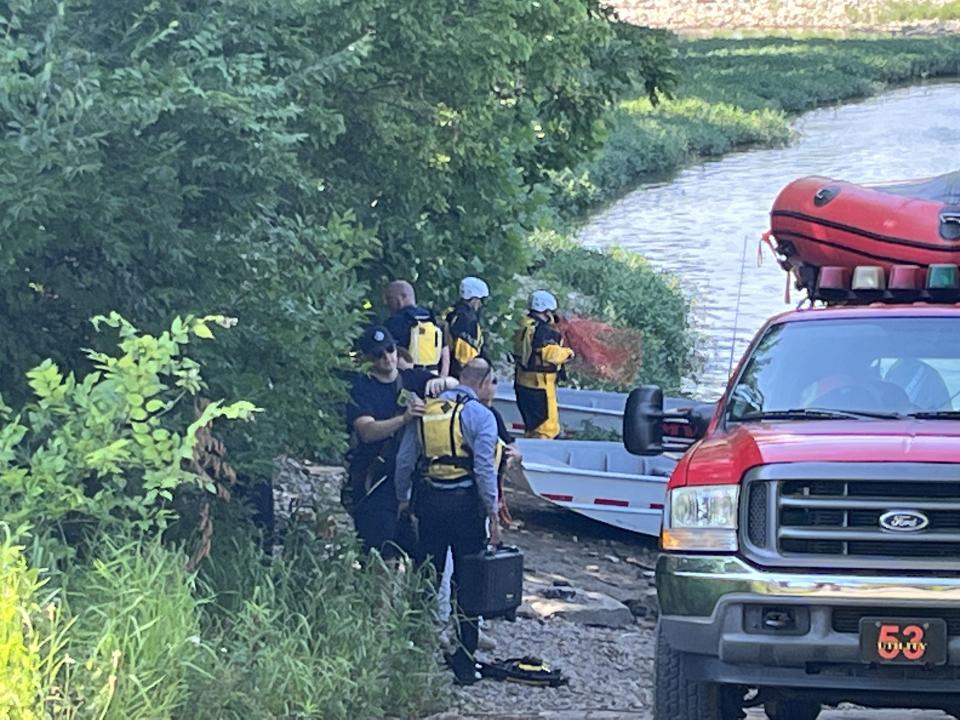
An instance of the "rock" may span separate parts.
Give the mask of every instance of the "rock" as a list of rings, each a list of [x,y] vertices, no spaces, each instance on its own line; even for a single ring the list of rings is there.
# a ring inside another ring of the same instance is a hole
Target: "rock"
[[[544,597],[543,594],[553,595],[549,587],[536,582],[530,582],[532,593],[524,595],[522,609],[525,605],[537,617],[545,620],[558,617],[577,624],[613,628],[623,628],[631,626],[634,622],[634,615],[626,605],[603,593],[570,588],[573,597]]]
[[[651,606],[646,598],[631,598],[624,601],[624,603],[631,612],[635,618],[639,618],[652,619],[657,617],[656,609]]]
[[[620,563],[620,559],[617,557],[613,555],[607,555],[605,556],[604,556],[607,561],[613,564],[617,564]]]

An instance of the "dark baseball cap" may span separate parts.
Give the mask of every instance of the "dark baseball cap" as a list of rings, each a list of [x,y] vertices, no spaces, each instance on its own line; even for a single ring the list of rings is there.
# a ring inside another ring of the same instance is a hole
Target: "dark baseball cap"
[[[362,352],[372,357],[376,357],[388,350],[395,348],[396,344],[395,340],[389,331],[384,326],[373,326],[366,329],[360,339],[360,348]]]

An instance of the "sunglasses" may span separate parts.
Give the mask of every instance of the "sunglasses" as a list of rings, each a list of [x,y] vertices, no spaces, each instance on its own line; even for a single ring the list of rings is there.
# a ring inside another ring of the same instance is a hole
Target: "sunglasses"
[[[381,349],[376,355],[377,358],[381,358],[385,357],[390,354],[396,352],[396,345],[391,344]]]

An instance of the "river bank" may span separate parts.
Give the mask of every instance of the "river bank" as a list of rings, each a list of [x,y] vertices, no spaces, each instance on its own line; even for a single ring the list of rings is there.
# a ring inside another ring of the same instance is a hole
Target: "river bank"
[[[613,200],[646,179],[663,178],[692,163],[750,147],[771,147],[784,144],[793,137],[791,126],[797,114],[816,107],[871,96],[898,84],[960,75],[960,37],[925,38],[879,37],[868,39],[841,39],[802,37],[771,37],[747,39],[678,40],[676,66],[679,80],[673,96],[654,107],[645,96],[624,101],[610,114],[608,139],[592,160],[556,178],[557,205],[570,217],[582,217],[599,206]]]

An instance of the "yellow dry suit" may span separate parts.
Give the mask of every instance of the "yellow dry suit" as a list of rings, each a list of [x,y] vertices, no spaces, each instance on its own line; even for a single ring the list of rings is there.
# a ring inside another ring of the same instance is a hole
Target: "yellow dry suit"
[[[426,401],[425,412],[419,422],[419,430],[421,450],[421,472],[423,477],[437,484],[450,483],[457,483],[473,478],[473,453],[464,441],[460,417],[463,408],[467,402],[479,402],[466,395],[460,395],[456,400],[441,398],[431,398]],[[496,448],[495,467],[499,467],[502,456],[503,448],[499,443]]]
[[[573,350],[563,346],[562,336],[551,321],[543,320],[531,314],[521,319],[521,326],[515,337],[514,357],[516,365],[515,388],[517,403],[525,425],[525,437],[552,439],[560,434],[560,426],[556,394],[557,378],[563,366],[573,355]]]

